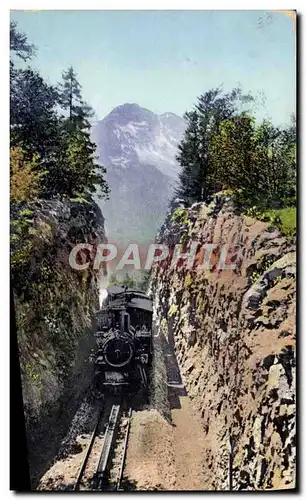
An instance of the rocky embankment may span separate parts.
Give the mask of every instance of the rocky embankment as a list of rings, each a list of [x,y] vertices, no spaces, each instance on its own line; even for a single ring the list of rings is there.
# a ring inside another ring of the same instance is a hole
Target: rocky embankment
[[[34,487],[56,453],[59,444],[76,409],[88,388],[91,378],[91,368],[88,364],[88,356],[94,340],[92,333],[92,324],[93,314],[98,305],[98,286],[99,274],[105,270],[95,271],[92,266],[83,271],[73,269],[69,263],[69,255],[73,247],[78,243],[98,244],[106,241],[104,230],[104,220],[101,212],[96,204],[52,201],[41,201],[23,206],[12,206],[11,217],[11,271],[15,305],[24,408],[26,419],[30,472]]]
[[[276,228],[238,213],[229,197],[218,195],[209,205],[197,204],[190,208],[178,207],[168,217],[158,237],[158,242],[172,246],[181,242],[187,251],[193,241],[199,243],[195,263],[191,270],[182,265],[173,270],[167,262],[154,264],[152,290],[154,300],[155,318],[169,345],[173,345],[183,380],[194,406],[201,418],[206,447],[202,456],[204,476],[203,489],[222,490],[248,490],[289,489],[295,487],[295,320],[296,258],[295,249]],[[203,245],[216,244],[210,260],[212,267],[198,265],[203,261]],[[227,264],[231,264],[234,269],[219,269],[221,248],[228,244]]]

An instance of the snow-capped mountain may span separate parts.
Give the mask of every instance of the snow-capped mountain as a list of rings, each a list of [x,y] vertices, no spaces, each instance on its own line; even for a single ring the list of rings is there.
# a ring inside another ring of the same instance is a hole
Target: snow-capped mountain
[[[93,127],[93,139],[96,144],[100,163],[107,167],[107,179],[111,190],[109,202],[100,204],[106,219],[106,225],[110,239],[124,241],[135,241],[144,242],[154,239],[155,233],[163,219],[178,176],[179,166],[175,158],[178,146],[185,129],[185,123],[184,119],[172,113],[156,114],[135,104],[124,104],[117,107],[108,115]]]

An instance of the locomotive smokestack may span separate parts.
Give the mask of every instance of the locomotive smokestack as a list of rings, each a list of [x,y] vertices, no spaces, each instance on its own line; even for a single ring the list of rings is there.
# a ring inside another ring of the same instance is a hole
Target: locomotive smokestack
[[[129,313],[125,313],[124,318],[124,323],[125,331],[128,332],[130,331],[130,315]]]

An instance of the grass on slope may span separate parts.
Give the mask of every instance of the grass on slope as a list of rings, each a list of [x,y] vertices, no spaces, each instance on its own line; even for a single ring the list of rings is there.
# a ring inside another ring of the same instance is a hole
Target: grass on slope
[[[296,207],[286,207],[286,208],[266,210],[265,215],[273,217],[278,217],[280,221],[278,224],[278,226],[281,232],[288,237],[293,237],[296,233]]]

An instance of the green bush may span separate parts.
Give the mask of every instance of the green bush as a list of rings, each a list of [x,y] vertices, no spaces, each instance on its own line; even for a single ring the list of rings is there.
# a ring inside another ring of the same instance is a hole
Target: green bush
[[[253,206],[246,211],[246,215],[262,221],[270,223],[271,225],[275,225],[279,230],[282,233],[287,237],[290,238],[294,237],[296,233],[296,207],[286,207],[277,209],[261,210],[259,207]]]
[[[270,210],[266,212],[268,216],[274,217],[277,222],[276,224],[279,230],[286,236],[290,238],[296,235],[296,207],[284,207],[286,208],[274,209]]]

